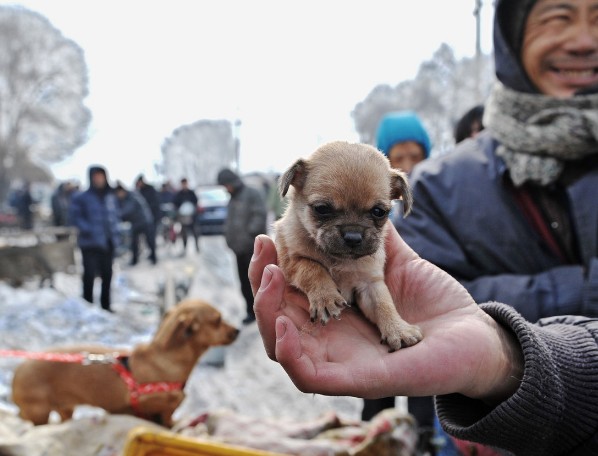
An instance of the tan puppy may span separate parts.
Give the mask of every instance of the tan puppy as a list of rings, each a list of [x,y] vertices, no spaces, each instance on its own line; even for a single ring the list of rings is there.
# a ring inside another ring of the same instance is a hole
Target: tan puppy
[[[284,215],[275,225],[279,264],[289,282],[307,295],[310,305],[311,322],[319,320],[324,326],[331,317],[338,319],[343,308],[355,302],[367,318],[377,326],[380,331],[383,343],[387,343],[391,351],[415,344],[423,338],[418,327],[408,324],[399,316],[384,280],[385,252],[384,244],[385,230],[393,227],[387,222],[392,200],[402,198],[406,213],[411,209],[411,195],[405,175],[391,168],[387,159],[376,149],[368,145],[333,142],[320,147],[307,159],[299,159],[282,176],[279,184],[282,195],[289,194],[289,204]]]
[[[76,405],[85,404],[100,407],[111,413],[133,414],[148,418],[167,426],[172,426],[172,414],[185,397],[181,387],[172,391],[137,394],[123,379],[113,364],[90,364],[55,362],[40,360],[27,360],[16,368],[12,384],[12,399],[20,409],[20,416],[37,424],[47,424],[51,410],[57,411],[63,420],[70,419]],[[191,298],[178,304],[165,315],[151,343],[136,346],[130,353],[121,351],[116,354],[126,357],[131,377],[138,385],[146,384],[162,386],[167,382],[183,386],[201,355],[211,346],[228,345],[236,339],[239,331],[224,321],[219,311],[204,301]],[[52,351],[67,353],[115,353],[113,349],[101,346],[77,346]]]

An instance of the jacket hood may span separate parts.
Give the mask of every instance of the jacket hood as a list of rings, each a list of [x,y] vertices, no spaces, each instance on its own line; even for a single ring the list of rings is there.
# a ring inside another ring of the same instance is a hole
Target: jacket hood
[[[89,167],[88,172],[88,176],[91,183],[92,177],[92,175],[98,173],[103,173],[107,180],[107,173],[105,168],[101,166],[97,165],[94,165]]]
[[[512,90],[527,93],[540,93],[529,79],[524,70],[521,62],[520,55],[524,29],[527,17],[536,0],[497,0],[495,9],[493,34],[495,66],[496,75],[499,81]]]
[[[217,181],[219,185],[230,185],[234,188],[238,188],[238,187],[242,186],[242,181],[240,177],[233,171],[227,168],[220,171],[217,177]]]

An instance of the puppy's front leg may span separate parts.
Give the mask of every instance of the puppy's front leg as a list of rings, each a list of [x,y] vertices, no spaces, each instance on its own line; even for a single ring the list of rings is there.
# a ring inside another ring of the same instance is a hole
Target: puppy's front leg
[[[390,352],[400,349],[403,346],[411,346],[422,340],[423,336],[419,327],[410,324],[403,320],[396,309],[389,291],[383,279],[369,284],[362,289],[356,289],[356,298],[358,306],[367,318],[377,326],[381,334],[381,343],[386,343],[389,347]]]
[[[307,295],[310,305],[310,317],[312,322],[319,320],[322,325],[326,325],[330,317],[338,319],[343,308],[347,307],[347,303],[341,294],[327,269],[319,263],[308,258],[302,257],[290,259],[287,269],[288,279],[291,284],[302,291]]]

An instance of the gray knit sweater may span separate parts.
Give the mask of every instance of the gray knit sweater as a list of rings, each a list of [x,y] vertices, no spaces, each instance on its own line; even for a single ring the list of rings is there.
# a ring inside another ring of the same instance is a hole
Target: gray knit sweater
[[[481,306],[483,310],[515,334],[522,346],[525,363],[524,373],[520,388],[512,397],[492,409],[483,403],[457,394],[436,397],[437,412],[444,429],[449,433],[460,439],[484,443],[510,451],[517,455],[529,456],[540,455],[598,455],[598,319],[574,316],[558,317],[541,320],[538,324],[529,323],[508,305],[489,303]]]

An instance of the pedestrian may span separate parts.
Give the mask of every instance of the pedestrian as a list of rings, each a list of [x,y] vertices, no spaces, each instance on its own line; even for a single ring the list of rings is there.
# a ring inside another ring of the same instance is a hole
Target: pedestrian
[[[140,174],[135,181],[135,187],[137,191],[145,200],[151,212],[152,218],[152,224],[155,238],[158,231],[162,216],[160,197],[159,193],[155,187],[145,181],[143,174]]]
[[[140,238],[143,236],[150,251],[149,259],[154,266],[157,262],[156,249],[155,230],[153,224],[153,217],[149,207],[142,195],[135,191],[130,191],[125,188],[121,182],[115,187],[115,192],[118,200],[120,217],[122,221],[129,222],[131,227],[130,247],[131,255],[130,265],[133,266],[138,263]]]
[[[283,215],[287,205],[287,200],[281,195],[279,187],[280,173],[275,177],[273,185],[270,186],[268,190],[267,199],[268,210],[272,216],[273,221],[279,220]]]
[[[483,120],[484,106],[480,104],[474,106],[462,115],[455,125],[454,134],[455,143],[457,144],[468,138],[475,138],[484,128]]]
[[[386,279],[395,293],[395,303],[424,329],[424,342],[390,356],[373,347],[378,335],[363,330],[362,320],[350,314],[321,331],[304,331],[308,317],[296,311],[306,305],[302,296],[283,292],[284,279],[276,266],[267,266],[256,299],[257,322],[268,354],[279,361],[302,391],[372,397],[437,394],[436,407],[444,429],[461,439],[482,442],[524,455],[598,454],[598,408],[589,392],[598,388],[594,367],[598,360],[597,327],[595,319],[578,316],[555,317],[531,324],[544,316],[567,314],[595,316],[598,309],[598,216],[593,194],[598,185],[598,76],[594,70],[598,56],[598,33],[595,28],[596,0],[498,0],[495,12],[495,65],[499,82],[485,106],[484,130],[471,141],[463,141],[452,153],[417,165],[411,177],[416,205],[399,229],[414,252],[390,229]],[[272,242],[263,239],[256,242],[256,257],[250,272],[256,290],[265,264],[276,262]],[[461,281],[463,287],[424,259],[432,261]]]
[[[232,170],[225,168],[218,173],[217,180],[218,184],[224,186],[231,196],[228,205],[228,211],[225,226],[225,238],[228,246],[236,256],[238,275],[240,281],[242,294],[246,303],[246,316],[243,320],[243,324],[249,324],[256,320],[253,308],[253,296],[248,276],[248,271],[253,251],[254,240],[257,235],[266,233],[267,225],[267,205],[262,191],[244,183],[241,177]]]
[[[16,211],[19,223],[19,227],[23,230],[29,230],[33,229],[34,223],[34,213],[33,209],[36,202],[33,197],[31,191],[31,184],[28,182],[24,182],[21,188],[15,191],[11,198],[11,205]]]
[[[598,187],[598,74],[591,75],[581,68],[595,68],[598,57],[598,33],[589,13],[596,0],[552,2],[547,0],[497,1],[495,28],[495,65],[498,81],[485,105],[484,130],[471,140],[460,142],[452,152],[420,164],[412,171],[411,182],[415,204],[412,213],[400,222],[399,231],[408,244],[422,257],[447,271],[461,282],[478,302],[497,301],[511,305],[530,321],[561,314],[598,316],[598,271],[598,205],[594,196]]]
[[[69,225],[68,218],[70,203],[75,190],[73,184],[68,181],[60,183],[56,188],[51,197],[52,218],[54,227],[63,227]]]
[[[196,225],[197,206],[198,200],[196,193],[191,189],[189,187],[188,178],[182,178],[180,182],[181,187],[174,197],[174,203],[177,213],[177,218],[181,226],[181,233],[183,245],[183,255],[186,254],[187,247],[188,233],[191,232],[195,242],[196,251],[200,252],[199,241],[199,229]]]
[[[103,166],[94,165],[89,168],[89,188],[75,195],[72,200],[69,213],[69,220],[78,230],[78,245],[81,251],[83,268],[83,298],[93,304],[93,294],[95,278],[99,276],[101,280],[101,288],[100,299],[102,310],[111,311],[111,291],[112,269],[115,252],[119,245],[120,239],[118,225],[120,221],[118,214],[118,207],[115,195],[108,182],[107,170]]]
[[[377,147],[389,160],[391,167],[398,169],[410,175],[416,165],[429,157],[432,145],[428,133],[418,115],[411,111],[395,111],[385,114],[379,122],[376,132]],[[395,226],[404,214],[401,201],[394,201],[389,217]]]

